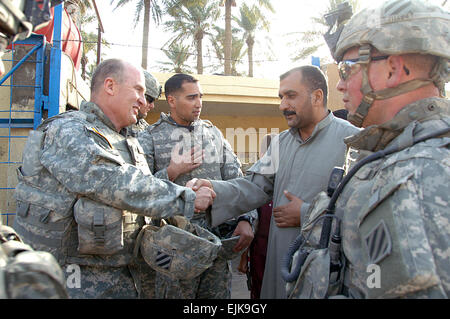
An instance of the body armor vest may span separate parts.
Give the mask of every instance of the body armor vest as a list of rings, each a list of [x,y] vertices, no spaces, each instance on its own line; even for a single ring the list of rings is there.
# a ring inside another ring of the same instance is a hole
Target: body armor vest
[[[34,131],[31,131],[24,150],[24,164],[17,169],[18,183],[15,194],[17,201],[17,213],[13,226],[25,242],[31,245],[34,249],[47,251],[53,254],[61,265],[72,263],[83,265],[122,266],[130,263],[136,237],[140,229],[144,224],[144,217],[127,211],[122,211],[107,205],[70,192],[52,176],[48,170],[40,163],[39,156],[45,136],[46,128],[54,119],[69,117],[82,123],[86,129],[106,138],[116,152],[118,152],[125,163],[135,165],[150,175],[142,149],[134,136],[125,137],[109,129],[100,129],[105,126],[94,116],[80,111],[62,113],[47,120]],[[80,213],[74,217],[74,209],[79,209]]]

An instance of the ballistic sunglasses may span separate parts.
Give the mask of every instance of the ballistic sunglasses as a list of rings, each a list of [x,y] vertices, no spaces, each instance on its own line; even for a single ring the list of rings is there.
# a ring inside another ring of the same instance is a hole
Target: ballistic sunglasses
[[[355,59],[350,59],[342,61],[338,64],[338,68],[340,79],[344,80],[345,82],[348,78],[359,70],[360,63],[357,63],[360,61],[360,57]],[[384,55],[386,56],[377,56],[371,57],[371,61],[377,61],[386,59],[390,56],[388,55]]]

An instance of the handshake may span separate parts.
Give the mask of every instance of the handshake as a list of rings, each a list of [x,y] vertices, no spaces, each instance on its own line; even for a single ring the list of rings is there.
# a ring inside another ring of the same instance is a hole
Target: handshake
[[[191,188],[196,194],[196,198],[194,204],[196,213],[204,211],[212,204],[216,195],[211,184],[210,180],[194,178],[186,183],[186,187]]]

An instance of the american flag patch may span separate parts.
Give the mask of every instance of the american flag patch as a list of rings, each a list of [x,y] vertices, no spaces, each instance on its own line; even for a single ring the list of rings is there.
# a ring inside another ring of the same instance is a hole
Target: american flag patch
[[[156,261],[155,259],[156,266],[157,266],[164,269],[169,270],[171,262],[173,257],[161,251],[158,251],[156,255]]]

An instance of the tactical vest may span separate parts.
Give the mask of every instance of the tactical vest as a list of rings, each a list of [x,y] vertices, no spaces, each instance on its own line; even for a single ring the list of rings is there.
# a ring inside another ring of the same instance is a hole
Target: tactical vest
[[[117,209],[70,192],[52,176],[48,170],[40,163],[39,156],[48,126],[55,120],[68,117],[83,124],[88,132],[98,138],[106,140],[120,155],[124,162],[139,167],[146,173],[150,174],[142,149],[136,139],[131,136],[125,137],[111,130],[100,128],[105,126],[94,115],[78,111],[61,114],[46,120],[35,131],[31,131],[23,152],[24,164],[17,169],[18,183],[15,193],[17,201],[17,212],[14,222],[14,227],[26,243],[30,244],[34,249],[47,251],[53,254],[61,265],[73,263],[81,265],[123,266],[130,263],[136,237],[144,222],[143,216]]]

